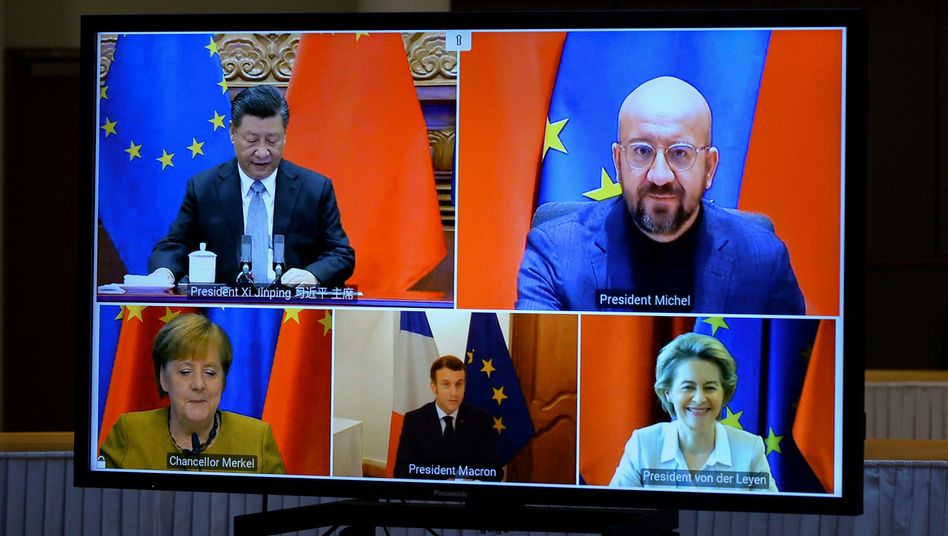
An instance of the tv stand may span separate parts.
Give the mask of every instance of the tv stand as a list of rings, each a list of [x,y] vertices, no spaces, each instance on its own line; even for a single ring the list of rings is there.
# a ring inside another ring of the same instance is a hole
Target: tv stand
[[[345,533],[352,536],[374,534],[374,527],[437,528],[507,531],[577,532],[619,536],[627,534],[665,536],[677,535],[678,512],[674,510],[657,510],[593,507],[566,507],[480,502],[471,504],[387,501],[350,499],[314,505],[234,516],[234,536],[279,534],[313,528],[346,526]]]

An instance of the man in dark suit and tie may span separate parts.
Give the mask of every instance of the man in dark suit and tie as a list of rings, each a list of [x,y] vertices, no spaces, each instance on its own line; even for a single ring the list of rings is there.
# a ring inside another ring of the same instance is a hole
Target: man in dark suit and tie
[[[503,476],[495,444],[496,432],[492,427],[490,416],[480,408],[463,403],[466,377],[466,367],[460,359],[447,354],[436,360],[430,368],[431,390],[435,396],[435,400],[409,412],[405,416],[397,450],[394,474],[399,478],[458,479],[500,481]]]
[[[283,95],[272,86],[260,85],[242,90],[233,100],[230,134],[237,158],[220,164],[189,179],[185,196],[178,214],[167,235],[155,245],[149,260],[149,270],[173,283],[187,274],[189,253],[198,250],[201,243],[206,243],[206,249],[217,254],[215,280],[219,283],[233,283],[238,276],[241,238],[245,234],[253,236],[253,275],[256,283],[274,280],[272,239],[273,235],[283,235],[285,240],[283,284],[341,286],[354,271],[355,255],[343,228],[331,180],[321,175],[282,159],[289,109]]]
[[[711,187],[719,159],[718,149],[711,144],[711,109],[699,91],[683,80],[665,76],[647,81],[630,93],[621,105],[618,118],[618,140],[612,146],[612,156],[622,190],[620,198],[592,203],[582,203],[583,207],[540,224],[530,230],[519,273],[516,309],[672,311],[712,314],[805,314],[805,302],[790,264],[788,250],[764,218],[728,211],[703,198],[704,191]]]

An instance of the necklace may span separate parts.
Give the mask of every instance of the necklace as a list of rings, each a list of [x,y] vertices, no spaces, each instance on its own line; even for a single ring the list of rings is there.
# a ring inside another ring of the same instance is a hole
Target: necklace
[[[169,435],[172,441],[184,454],[189,455],[191,454],[196,455],[205,450],[210,443],[215,439],[218,433],[222,416],[220,408],[215,413],[212,427],[208,435],[208,439],[204,442],[200,444],[195,448],[190,449],[181,447],[171,432],[171,414],[169,410],[168,425]],[[191,437],[196,437],[197,433],[193,433]]]

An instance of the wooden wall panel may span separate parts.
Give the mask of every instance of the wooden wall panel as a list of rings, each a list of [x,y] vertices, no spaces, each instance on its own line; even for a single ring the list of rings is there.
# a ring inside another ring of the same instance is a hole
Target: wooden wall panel
[[[508,480],[553,483],[575,483],[577,478],[576,459],[577,424],[577,368],[578,316],[569,314],[512,314],[511,319],[511,354],[533,422],[536,435],[507,466]]]

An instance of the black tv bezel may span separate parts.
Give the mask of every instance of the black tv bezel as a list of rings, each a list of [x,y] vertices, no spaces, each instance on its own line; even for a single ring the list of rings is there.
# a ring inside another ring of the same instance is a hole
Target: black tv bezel
[[[81,22],[80,117],[80,218],[77,229],[79,296],[77,312],[75,486],[89,487],[281,494],[315,496],[567,506],[714,510],[856,515],[862,513],[864,417],[864,293],[865,209],[867,79],[867,31],[865,11],[855,9],[800,10],[723,10],[490,12],[239,14],[84,15]],[[90,466],[93,324],[95,297],[93,249],[97,217],[95,213],[95,132],[90,127],[95,119],[99,66],[98,33],[126,32],[236,32],[263,28],[278,31],[413,31],[459,29],[531,29],[542,30],[609,28],[783,28],[846,27],[845,152],[843,277],[839,291],[843,292],[844,350],[842,413],[842,489],[841,497],[607,489],[574,485],[552,486],[505,483],[496,485],[357,479],[105,471],[93,471]]]

